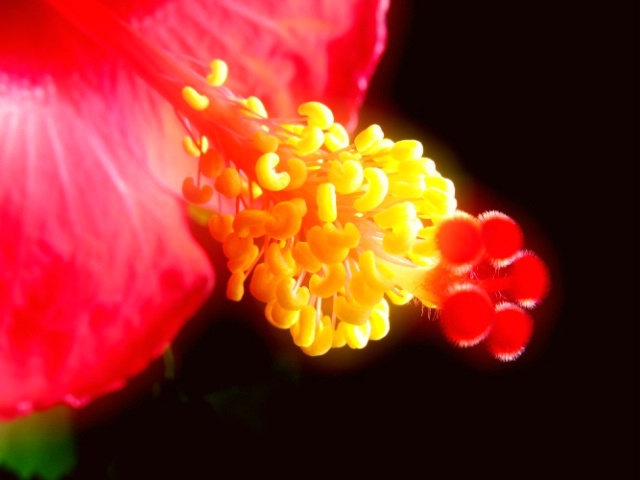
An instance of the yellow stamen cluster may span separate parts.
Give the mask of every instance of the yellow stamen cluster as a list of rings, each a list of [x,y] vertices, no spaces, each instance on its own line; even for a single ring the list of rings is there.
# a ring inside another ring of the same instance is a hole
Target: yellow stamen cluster
[[[380,125],[372,125],[361,132],[351,141],[348,133],[325,104],[317,102],[303,103],[298,110],[300,118],[285,123],[270,119],[262,102],[255,97],[231,99],[243,131],[226,126],[198,124],[198,134],[187,137],[184,143],[185,151],[199,159],[197,176],[185,179],[182,191],[187,199],[212,210],[209,226],[212,236],[221,242],[231,275],[227,285],[227,298],[237,301],[243,297],[247,286],[252,296],[266,304],[266,319],[277,328],[289,330],[295,343],[310,355],[319,355],[338,347],[364,348],[369,341],[383,338],[389,330],[389,302],[400,304],[408,302],[412,295],[398,287],[394,265],[432,267],[438,262],[434,238],[434,226],[457,209],[453,184],[438,173],[433,161],[424,157],[422,144],[414,140],[393,141],[385,137]],[[205,115],[217,107],[207,94],[185,86],[182,96],[191,110]],[[214,88],[222,85],[227,74],[225,63],[215,59],[206,82]],[[235,208],[220,208],[234,203],[214,201],[222,197],[235,201]]]

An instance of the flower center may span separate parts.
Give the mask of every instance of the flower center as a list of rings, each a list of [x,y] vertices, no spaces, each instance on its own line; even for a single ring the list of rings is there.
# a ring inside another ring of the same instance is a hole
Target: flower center
[[[297,119],[271,119],[259,98],[238,98],[221,88],[228,72],[223,61],[213,60],[205,88],[183,87],[183,100],[193,110],[184,115],[183,123],[190,133],[184,140],[185,150],[198,159],[196,174],[183,182],[184,197],[213,211],[208,223],[213,237],[222,242],[231,273],[226,292],[231,300],[241,300],[247,280],[251,294],[266,303],[265,316],[276,327],[290,330],[295,343],[312,356],[346,344],[356,349],[385,336],[389,328],[389,306],[384,296],[397,303],[405,303],[413,296],[398,286],[394,269],[396,265],[427,270],[437,265],[436,225],[453,214],[456,208],[453,183],[438,173],[433,160],[423,157],[423,145],[416,140],[391,141],[376,124],[360,132],[351,143],[347,130],[335,120],[330,109],[316,100],[299,105]]]
[[[230,273],[226,296],[235,302],[243,298],[246,284],[252,296],[265,303],[265,317],[275,327],[289,330],[295,343],[310,355],[320,355],[339,347],[363,348],[369,341],[383,338],[389,330],[389,303],[405,304],[415,296],[429,307],[442,309],[440,319],[445,336],[458,346],[471,346],[489,337],[488,346],[497,359],[515,359],[528,339],[530,316],[521,308],[532,308],[548,290],[548,272],[537,256],[522,250],[522,234],[516,222],[494,211],[476,217],[457,211],[454,184],[439,173],[433,160],[423,156],[423,145],[417,140],[392,141],[377,124],[364,129],[352,139],[327,106],[317,101],[302,103],[293,118],[271,118],[259,97],[240,97],[224,86],[229,72],[224,60],[214,59],[205,78],[159,51],[96,3],[48,0],[81,29],[128,60],[135,70],[173,104],[187,133],[182,146],[194,159],[194,174],[183,181],[183,196],[207,214],[210,234],[222,244]]]

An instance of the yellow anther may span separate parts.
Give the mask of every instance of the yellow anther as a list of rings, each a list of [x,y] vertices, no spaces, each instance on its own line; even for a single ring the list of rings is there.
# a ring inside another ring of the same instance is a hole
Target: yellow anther
[[[186,200],[195,204],[202,204],[207,202],[213,197],[213,190],[211,186],[206,184],[199,187],[197,186],[193,177],[188,177],[183,181],[182,188],[182,193]]]
[[[278,303],[277,298],[267,303],[265,310],[265,315],[268,321],[274,326],[281,329],[289,329],[298,321],[300,314],[300,310],[288,310],[284,308]]]
[[[222,215],[214,213],[209,217],[208,223],[209,231],[213,238],[219,242],[223,242],[226,237],[233,231],[232,225],[234,220],[232,215],[228,214]]]
[[[296,264],[292,256],[292,252],[290,248],[282,249],[278,243],[271,243],[267,249],[265,255],[265,262],[269,267],[270,271],[277,277],[291,277],[297,272]]]
[[[399,198],[408,199],[421,199],[425,189],[425,174],[420,174],[408,175],[402,174],[404,175],[394,175],[388,179],[390,180],[389,188],[389,195]]]
[[[313,255],[307,242],[296,242],[293,248],[292,253],[294,259],[299,266],[303,269],[309,272],[314,273],[322,268],[322,263]]]
[[[369,339],[372,340],[379,340],[385,337],[388,333],[390,328],[389,317],[389,304],[383,299],[380,303],[373,308],[370,321],[371,329]]]
[[[420,229],[417,236],[421,239],[430,240],[434,241],[437,231],[433,224]]]
[[[423,146],[420,141],[412,140],[402,140],[395,143],[391,149],[390,154],[397,160],[402,162],[402,161],[418,159],[423,156]]]
[[[268,118],[268,114],[265,108],[263,102],[259,98],[254,96],[251,96],[240,102],[256,116],[264,118]]]
[[[331,162],[328,175],[329,181],[334,184],[337,192],[341,194],[349,194],[355,192],[362,186],[363,178],[363,169],[360,161],[352,160],[347,160],[343,162],[336,161]]]
[[[202,111],[208,108],[210,102],[209,98],[204,95],[202,95],[198,92],[192,87],[188,86],[183,88],[182,93],[183,98],[188,105],[194,110],[198,111]]]
[[[297,189],[301,187],[305,184],[307,178],[308,170],[306,164],[303,160],[294,157],[287,159],[287,166],[286,171],[289,173],[290,179],[289,185],[287,186],[286,190],[292,190]]]
[[[294,145],[296,153],[301,156],[309,155],[317,151],[324,144],[324,133],[319,127],[310,125],[303,129],[300,133],[301,137]]]
[[[415,253],[413,249],[405,253],[408,260],[409,260],[417,266],[421,267],[425,267],[430,269],[436,266],[439,260],[439,255],[428,257],[430,256],[423,256]]]
[[[253,182],[244,178],[241,178],[242,186],[242,188],[240,196],[245,199],[250,197],[252,191],[254,190],[253,185],[255,185],[255,182]]]
[[[311,346],[315,338],[316,330],[316,321],[317,313],[315,308],[310,305],[306,305],[301,308],[298,321],[291,327],[290,332],[295,344],[300,347],[307,347]]]
[[[214,59],[210,64],[211,73],[206,76],[206,80],[209,85],[214,86],[222,86],[225,82],[228,76],[228,67],[226,63],[222,60],[218,59]]]
[[[307,208],[305,200],[301,198],[294,198],[290,200],[290,202],[296,210],[301,217],[305,216],[307,212]]]
[[[423,194],[423,201],[418,203],[417,202],[418,214],[423,216],[438,217],[448,216],[454,212],[457,206],[456,198],[443,191],[436,188],[428,188]]]
[[[436,243],[432,240],[426,240],[422,241],[416,241],[412,248],[412,253],[421,257],[433,258],[439,255],[439,251]]]
[[[276,298],[282,307],[288,310],[300,310],[304,306],[308,304],[310,298],[309,289],[303,286],[299,287],[296,287],[296,282],[294,278],[286,277],[279,281],[276,290]]]
[[[334,312],[339,320],[355,325],[361,325],[367,323],[371,315],[371,307],[364,306],[352,301],[348,301],[344,296],[337,296],[334,302],[333,308]]]
[[[404,224],[415,219],[417,214],[414,204],[408,201],[395,204],[377,213],[373,216],[375,223],[380,227],[384,229]]]
[[[298,114],[308,117],[307,120],[308,125],[317,127],[322,130],[326,130],[334,123],[334,117],[332,111],[325,105],[319,102],[309,102],[301,104],[298,108]]]
[[[215,184],[216,190],[226,197],[229,198],[235,198],[241,194],[242,190],[242,181],[237,170],[231,167],[229,167],[224,169],[216,179]]]
[[[358,161],[356,162],[360,163],[362,159],[362,155],[360,153],[349,151],[343,151],[338,154],[338,159],[343,163],[349,160]]]
[[[275,168],[281,160],[276,153],[268,152],[270,153],[265,153],[258,158],[255,169],[258,182],[263,189],[273,191],[280,191],[286,188],[290,181],[290,175],[286,172],[276,172]]]
[[[333,340],[334,331],[331,325],[331,320],[328,316],[324,316],[321,322],[317,327],[314,340],[310,346],[302,349],[308,356],[316,356],[323,355],[331,349]]]
[[[390,301],[394,304],[400,306],[406,304],[414,298],[414,295],[409,292],[402,289],[398,291],[390,290],[385,292]]]
[[[438,174],[430,176],[425,179],[425,184],[426,188],[434,188],[442,191],[447,193],[448,195],[453,196],[455,195],[455,186],[451,180],[443,177]]]
[[[374,252],[371,250],[366,250],[360,254],[359,260],[358,264],[365,280],[371,288],[381,291],[385,291],[392,288],[394,275],[393,271],[384,265],[377,265],[376,258]]]
[[[385,314],[388,318],[388,316],[390,312],[390,307],[388,303],[384,298],[381,302],[374,307],[373,311],[378,311]]]
[[[199,172],[207,178],[214,178],[219,176],[224,167],[224,158],[218,150],[212,149],[207,149],[200,157],[198,167],[199,165]]]
[[[245,271],[249,269],[258,256],[260,251],[256,245],[251,245],[246,251],[239,255],[235,257],[229,259],[227,263],[227,268],[232,272],[239,271]]]
[[[307,233],[307,241],[311,251],[316,258],[325,264],[338,263],[342,262],[347,256],[349,252],[349,247],[339,247],[328,242],[324,229],[318,225],[314,225]]]
[[[276,295],[275,291],[278,284],[277,278],[271,271],[267,264],[261,263],[254,268],[251,280],[249,285],[249,289],[252,295],[258,300],[267,303],[274,299]]]
[[[295,200],[281,202],[272,207],[270,211],[271,217],[265,224],[266,232],[272,237],[278,240],[285,240],[297,234],[302,224],[302,218],[306,213],[306,204],[300,199],[293,199]]]
[[[374,167],[369,167],[364,170],[364,175],[368,182],[367,184],[368,190],[361,196],[354,201],[353,205],[356,210],[364,212],[372,210],[380,205],[385,198],[388,192],[388,179],[386,175],[381,169]]]
[[[229,300],[235,301],[239,301],[243,298],[244,294],[244,286],[245,274],[241,271],[234,271],[230,277],[227,284],[226,295]]]
[[[336,225],[329,223],[324,224],[322,228],[325,235],[325,238],[329,245],[339,248],[355,248],[359,244],[361,237],[361,233],[353,223],[349,222],[342,228],[336,226]]]
[[[322,276],[315,274],[312,275],[309,281],[309,290],[312,294],[322,298],[327,298],[339,292],[344,286],[346,279],[346,272],[342,263],[334,263],[327,265],[327,272]]]
[[[342,321],[338,327],[345,339],[348,346],[353,349],[363,349],[368,343],[371,330],[371,327],[369,322],[359,325],[354,325]]]
[[[399,162],[390,155],[386,154],[382,155],[376,156],[371,157],[377,167],[380,168],[388,174],[392,174],[398,172]]]
[[[249,195],[250,193],[252,199],[256,199],[260,197],[263,193],[263,191],[257,183],[253,182],[252,181],[249,190]]]
[[[378,142],[376,146],[376,150],[375,155],[379,155],[390,156],[391,149],[392,149],[396,142],[388,138],[384,138]]]
[[[384,290],[372,288],[365,280],[364,276],[361,271],[354,271],[349,284],[351,293],[355,301],[359,304],[368,307],[372,307],[379,303],[382,299],[384,294]]]
[[[254,243],[252,237],[240,237],[237,232],[231,232],[225,239],[223,243],[223,252],[226,257],[231,259],[234,258],[239,257],[245,253]]]
[[[271,217],[269,213],[263,210],[253,209],[246,209],[238,212],[233,221],[233,228],[240,237],[250,237],[257,238],[263,236],[266,231],[265,227],[266,223]]]
[[[418,232],[422,228],[422,224],[420,220],[416,218],[404,224],[400,224],[393,227],[392,231],[385,232],[383,239],[383,247],[386,252],[395,255],[401,255],[407,253],[412,247],[415,242]]]
[[[435,175],[436,173],[435,163],[430,159],[423,157],[421,158],[405,160],[398,163],[398,171],[402,173],[403,175],[410,176],[422,174],[429,176]]]
[[[293,134],[297,136],[300,136],[305,126],[297,124],[280,124],[280,127],[287,132],[291,134]]]
[[[342,329],[338,328],[333,331],[332,345],[331,348],[341,348],[345,346],[346,344],[346,340]]]
[[[187,136],[183,137],[183,148],[187,154],[195,157],[199,157],[201,153],[200,149],[191,136],[187,135]]]
[[[346,148],[350,142],[349,135],[347,131],[343,125],[339,123],[333,123],[328,129],[325,134],[324,144],[330,152],[335,152],[342,149]]]
[[[199,144],[197,144],[199,149],[202,153],[206,153],[209,149],[209,141],[207,137],[203,135],[204,136],[201,136]]]
[[[261,152],[265,153],[270,152],[275,152],[278,148],[279,144],[279,140],[274,136],[269,134],[263,130],[259,129],[253,134],[252,138],[252,142],[255,147]]]
[[[336,190],[334,185],[331,183],[321,183],[317,189],[316,199],[318,210],[318,216],[321,222],[334,222],[337,218]]]
[[[373,124],[358,134],[355,138],[354,143],[356,148],[358,152],[362,153],[366,152],[374,147],[384,138],[384,134],[379,125]]]

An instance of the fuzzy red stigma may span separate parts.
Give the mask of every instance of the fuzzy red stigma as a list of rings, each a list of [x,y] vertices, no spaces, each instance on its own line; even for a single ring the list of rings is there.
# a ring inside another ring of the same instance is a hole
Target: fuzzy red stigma
[[[522,249],[524,240],[522,231],[519,225],[512,219],[503,213],[495,211],[490,211],[482,214],[479,218],[481,225],[482,237],[487,257],[493,261],[501,264],[508,261],[513,258],[516,253]]]
[[[515,305],[507,303],[503,303],[496,307],[496,313],[494,322],[486,339],[487,347],[491,354],[499,360],[506,361],[514,360],[522,353],[529,342],[533,332],[533,319],[528,313]]]
[[[436,243],[444,261],[452,267],[458,269],[464,270],[469,268],[479,261],[483,253],[483,241],[480,221],[476,218],[464,213],[459,212],[443,221],[438,227],[436,235]]]
[[[493,302],[485,291],[479,287],[471,284],[457,286],[455,292],[443,302],[440,318],[442,328],[445,335],[451,342],[461,347],[472,346],[482,341],[487,334],[494,320],[495,314]]]
[[[549,289],[550,283],[550,276],[546,265],[538,256],[531,252],[525,251],[509,266],[509,275],[511,283],[509,290],[510,297],[524,307],[531,308],[538,304],[546,295]]]

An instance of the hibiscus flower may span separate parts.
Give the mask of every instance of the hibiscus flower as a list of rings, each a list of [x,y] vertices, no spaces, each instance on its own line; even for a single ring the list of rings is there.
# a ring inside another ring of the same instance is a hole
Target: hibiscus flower
[[[297,104],[312,98],[328,103],[339,120],[351,129],[369,79],[384,47],[386,1],[358,0],[336,2],[192,1],[104,1],[110,11],[164,54],[158,58],[143,58],[133,44],[117,53],[87,39],[80,30],[124,47],[118,30],[103,30],[99,3],[26,1],[0,6],[0,119],[3,133],[0,139],[0,266],[0,418],[7,419],[60,403],[78,406],[119,387],[164,351],[186,320],[197,310],[213,288],[213,273],[207,257],[189,232],[186,203],[177,193],[192,164],[180,146],[184,130],[174,110],[182,98],[162,89],[176,80],[161,77],[166,72],[200,68],[213,56],[224,58],[235,73],[227,85],[239,94],[260,96],[271,112],[283,117],[294,115]],[[73,28],[56,9],[78,11],[84,20]],[[169,65],[151,63],[160,59]]]
[[[524,248],[522,231],[516,222],[500,212],[489,211],[476,218],[458,210],[453,183],[439,173],[433,160],[423,157],[423,145],[417,140],[395,141],[385,137],[380,125],[370,125],[353,138],[328,105],[314,100],[299,104],[296,115],[285,117],[269,108],[260,97],[242,95],[225,85],[230,69],[224,59],[213,59],[208,74],[171,58],[105,11],[97,21],[92,13],[96,6],[85,2],[82,8],[62,0],[50,0],[75,24],[99,42],[126,57],[133,67],[173,105],[188,135],[182,141],[185,151],[198,159],[181,186],[187,200],[208,212],[211,235],[222,243],[231,275],[227,283],[227,298],[238,301],[244,297],[246,286],[254,297],[266,303],[265,316],[274,327],[290,330],[294,342],[310,355],[321,355],[336,347],[364,348],[370,340],[382,339],[390,329],[389,302],[403,304],[415,297],[428,307],[439,309],[439,320],[445,336],[456,346],[469,347],[484,341],[493,356],[505,362],[521,355],[532,334],[533,320],[528,311],[546,295],[549,274],[542,260]],[[268,64],[273,76],[280,73]]]

